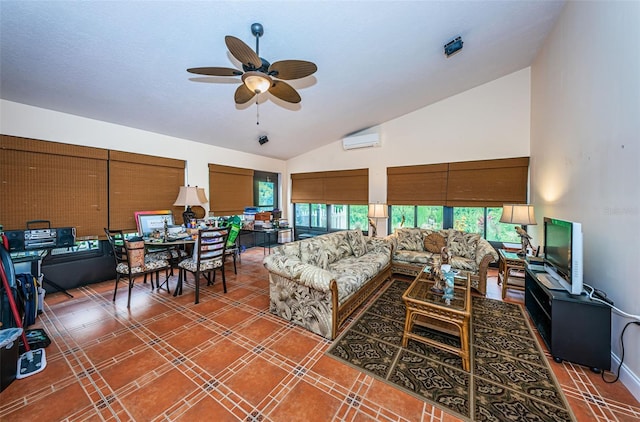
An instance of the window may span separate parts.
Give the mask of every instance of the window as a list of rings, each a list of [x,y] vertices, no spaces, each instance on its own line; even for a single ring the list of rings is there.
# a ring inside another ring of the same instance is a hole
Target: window
[[[349,229],[360,229],[363,231],[368,231],[368,205],[349,205]]]
[[[476,233],[481,234],[484,238],[485,230],[484,226],[485,218],[484,208],[476,207],[453,207],[453,228],[460,231],[471,233]]]
[[[258,181],[258,200],[257,207],[262,211],[272,210],[272,209],[276,208],[274,191],[275,193],[275,184],[272,182],[262,181]]]
[[[297,229],[319,229],[326,232],[335,230],[360,229],[364,231],[368,231],[368,205],[324,204],[316,204],[294,203],[295,224]]]
[[[327,228],[327,208],[326,204],[311,204],[310,209],[310,227],[315,228]]]
[[[253,186],[254,206],[258,208],[261,211],[269,211],[279,208],[278,193],[278,174],[274,173],[258,171],[254,171],[253,176],[254,182]]]
[[[295,217],[295,224],[296,228],[301,227],[310,227],[310,204],[301,203],[297,203],[294,207]]]
[[[390,218],[392,231],[396,228],[405,227],[415,227],[415,221],[416,207],[407,205],[392,205]]]
[[[516,243],[520,243],[520,237],[515,230],[515,225],[503,223],[500,223],[500,219],[502,214],[502,207],[495,208],[487,208],[487,215],[486,238],[487,240],[492,241]]]
[[[438,230],[443,228],[443,206],[417,206],[417,222],[416,226],[425,229]]]
[[[404,215],[404,223],[401,227],[417,227],[425,229],[438,230],[444,228],[453,228],[461,231],[481,234],[485,238],[490,241],[501,242],[519,243],[520,239],[512,224],[500,223],[502,212],[502,207],[454,207],[432,206],[402,206],[392,205],[390,213],[391,231],[399,228]]]

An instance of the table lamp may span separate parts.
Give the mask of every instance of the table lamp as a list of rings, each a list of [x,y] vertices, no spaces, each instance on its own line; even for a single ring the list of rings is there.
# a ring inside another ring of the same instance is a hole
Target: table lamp
[[[181,186],[176,200],[173,205],[176,206],[185,206],[187,207],[183,214],[183,222],[186,228],[190,221],[195,218],[195,214],[191,208],[191,206],[200,206],[208,202],[203,188],[185,186]]]
[[[511,224],[517,224],[521,225],[515,227],[521,239],[521,249],[518,255],[522,256],[526,255],[526,249],[527,245],[531,246],[530,240],[531,236],[526,231],[526,225],[537,225],[535,218],[533,205],[527,204],[504,204],[502,215],[499,222]]]
[[[371,231],[372,237],[377,237],[377,219],[384,219],[388,218],[387,204],[374,203],[376,204],[369,204],[369,208],[368,213],[369,223],[371,227]]]

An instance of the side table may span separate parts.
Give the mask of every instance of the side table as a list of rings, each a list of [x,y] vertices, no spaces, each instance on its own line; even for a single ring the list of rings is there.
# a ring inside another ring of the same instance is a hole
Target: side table
[[[403,337],[402,346],[406,348],[409,338],[456,354],[461,357],[464,371],[470,371],[470,350],[471,278],[468,274],[464,277],[455,277],[454,282],[454,297],[449,305],[446,304],[441,294],[433,292],[431,288],[436,282],[430,278],[427,266],[418,275],[402,297],[406,307],[406,316]],[[413,332],[415,325],[424,326],[431,329],[460,337],[460,348],[442,343]]]
[[[507,289],[511,288],[524,291],[525,287],[525,259],[514,252],[510,252],[503,249],[499,249],[499,263],[498,284],[502,286],[501,292],[503,300],[506,296]]]

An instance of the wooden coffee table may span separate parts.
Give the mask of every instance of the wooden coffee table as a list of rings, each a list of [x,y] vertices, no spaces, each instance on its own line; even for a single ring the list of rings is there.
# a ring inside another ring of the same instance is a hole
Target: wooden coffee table
[[[428,266],[420,272],[402,297],[406,306],[406,315],[402,345],[406,348],[409,338],[450,352],[459,355],[462,360],[463,370],[470,371],[470,330],[471,302],[470,275],[454,278],[454,297],[449,305],[446,304],[441,294],[432,292],[431,288],[435,283],[428,271]],[[430,339],[413,332],[415,325],[420,325],[445,333],[458,336],[460,340],[460,348]]]

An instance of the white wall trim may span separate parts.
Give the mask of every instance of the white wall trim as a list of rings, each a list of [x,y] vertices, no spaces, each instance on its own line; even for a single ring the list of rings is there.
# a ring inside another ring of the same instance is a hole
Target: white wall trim
[[[640,377],[631,371],[629,367],[625,363],[620,367],[620,359],[616,354],[612,352],[611,357],[615,368],[621,367],[620,368],[620,375],[619,379],[637,400],[640,401]]]

